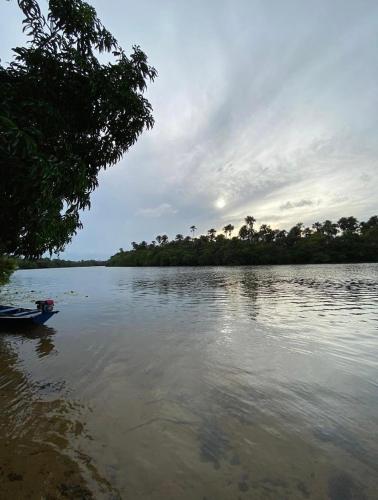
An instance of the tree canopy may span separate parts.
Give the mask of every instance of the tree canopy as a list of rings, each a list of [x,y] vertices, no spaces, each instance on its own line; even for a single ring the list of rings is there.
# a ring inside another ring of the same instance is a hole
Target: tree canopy
[[[125,152],[132,146],[145,128],[151,128],[154,123],[151,106],[144,94],[148,82],[156,78],[156,70],[148,64],[146,55],[138,46],[134,46],[131,56],[127,56],[114,37],[100,22],[93,7],[81,0],[49,0],[48,13],[44,16],[36,0],[18,0],[18,5],[24,14],[23,29],[28,39],[27,46],[15,48],[13,61],[7,66],[0,66],[0,254],[23,255],[27,257],[39,257],[45,252],[61,251],[81,226],[80,210],[90,207],[90,194],[97,187],[99,171],[117,163]]]
[[[365,222],[358,222],[355,217],[341,217],[336,224],[329,220],[314,223],[311,227],[306,227],[301,223],[297,223],[289,231],[271,228],[268,224],[263,224],[257,229],[255,225],[256,221],[254,217],[248,216],[244,219],[245,224],[240,227],[238,237],[231,237],[233,225],[226,225],[223,229],[228,238],[223,234],[216,235],[217,231],[213,228],[208,230],[206,235],[195,237],[184,237],[180,234],[170,242],[167,235],[156,237],[156,241],[149,244],[145,241],[139,243],[133,242],[131,251],[121,250],[109,259],[108,265],[113,266],[226,265],[290,264],[315,263],[378,262],[378,216],[372,216]]]

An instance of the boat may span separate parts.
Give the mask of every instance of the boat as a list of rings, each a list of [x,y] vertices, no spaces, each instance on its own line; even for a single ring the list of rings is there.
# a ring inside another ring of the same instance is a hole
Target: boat
[[[60,311],[54,311],[54,301],[50,299],[45,300],[40,300],[36,301],[36,309],[31,309],[14,306],[0,306],[0,325],[7,324],[44,324],[50,317],[59,312]]]

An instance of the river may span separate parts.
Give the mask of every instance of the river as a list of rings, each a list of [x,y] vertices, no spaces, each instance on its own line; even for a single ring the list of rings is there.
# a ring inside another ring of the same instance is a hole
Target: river
[[[161,499],[207,500],[240,499],[326,499],[335,500],[374,499],[378,497],[378,264],[297,266],[173,268],[78,268],[17,271],[0,291],[0,303],[31,306],[36,299],[53,298],[59,311],[44,327],[0,331],[0,498]]]

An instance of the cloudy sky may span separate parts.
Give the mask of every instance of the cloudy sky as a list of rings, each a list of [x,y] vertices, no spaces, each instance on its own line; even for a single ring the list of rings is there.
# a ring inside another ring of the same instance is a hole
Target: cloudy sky
[[[100,18],[126,50],[138,43],[148,55],[150,63],[158,69],[159,77],[150,87],[147,96],[153,105],[156,122],[154,129],[144,134],[118,165],[100,175],[100,186],[92,198],[92,210],[83,214],[84,228],[62,256],[69,258],[108,257],[121,247],[128,248],[131,241],[152,240],[159,234],[189,234],[189,227],[194,223],[201,233],[212,227],[219,229],[229,222],[238,227],[245,215],[255,215],[257,222],[287,228],[299,221],[310,224],[316,220],[352,215],[364,219],[378,212],[377,192],[378,154],[378,2],[374,0],[325,0],[319,1],[285,0],[92,0]],[[9,60],[11,47],[21,41],[19,12],[14,1],[2,4],[0,53],[3,61]]]

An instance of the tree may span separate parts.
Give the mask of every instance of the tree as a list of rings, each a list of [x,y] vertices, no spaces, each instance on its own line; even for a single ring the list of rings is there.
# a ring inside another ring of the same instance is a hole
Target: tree
[[[344,233],[353,233],[357,231],[358,227],[358,222],[356,218],[352,216],[350,217],[341,217],[337,223],[339,227],[343,232]]]
[[[224,233],[229,236],[230,239],[233,229],[234,231],[234,226],[231,224],[226,225],[223,229]]]
[[[92,7],[81,0],[50,0],[47,18],[43,16],[36,0],[17,0],[24,16],[24,29],[29,39],[27,46],[14,48],[15,59],[6,67],[0,66],[0,252],[29,256],[39,256],[46,251],[61,251],[81,226],[80,211],[90,207],[90,194],[98,186],[98,175],[101,170],[117,163],[125,152],[134,144],[143,130],[153,127],[152,107],[144,96],[147,84],[156,77],[156,70],[148,64],[146,56],[138,46],[134,46],[132,54],[128,57],[110,32],[104,28]],[[109,62],[103,64],[97,57],[97,53],[108,53]]]
[[[239,231],[239,236],[241,240],[245,240],[248,239],[249,233],[247,225],[242,225]]]
[[[189,235],[183,240],[189,244],[179,244],[172,242],[166,245],[168,239],[166,235],[158,237],[165,243],[155,247],[151,245],[147,246],[148,252],[144,250],[146,242],[135,244],[136,250],[126,251],[115,254],[109,261],[109,265],[125,265],[129,266],[142,265],[198,265],[277,264],[349,262],[378,262],[378,216],[373,216],[366,222],[360,222],[359,231],[351,235],[349,233],[339,234],[337,230],[337,225],[329,220],[319,223],[316,231],[312,231],[309,227],[304,227],[302,223],[298,223],[287,232],[286,230],[273,229],[268,225],[262,224],[258,231],[254,233],[254,240],[256,244],[251,245],[249,240],[250,230],[246,224],[239,230],[240,238],[227,238],[224,233],[216,234],[216,229],[210,229],[207,235],[201,235],[193,241]],[[182,234],[177,234],[175,242],[181,241]]]
[[[369,255],[369,260],[374,261],[378,253],[378,216],[371,216],[367,222],[361,222],[360,227],[361,235]]]
[[[273,241],[275,234],[271,227],[269,225],[263,224],[262,224],[259,229],[258,236],[259,240],[265,243],[269,243]]]
[[[255,234],[254,225],[255,221],[256,223],[256,219],[252,216],[246,216],[244,220],[245,220],[247,232],[247,239],[251,242],[253,239]]]
[[[285,230],[277,230],[275,234],[275,241],[279,243],[283,243],[285,242],[288,235],[287,231]]]
[[[293,245],[302,237],[303,227],[303,223],[298,223],[290,229],[286,237],[287,242],[289,245]]]
[[[162,241],[162,236],[158,235],[157,234],[156,239],[157,243],[160,245]]]
[[[309,238],[313,233],[312,229],[309,227],[305,227],[303,231],[303,235],[305,238]]]
[[[9,278],[16,268],[16,263],[14,259],[11,259],[5,256],[0,255],[0,285],[1,285],[5,283],[9,280]]]
[[[169,239],[167,235],[165,235],[165,234],[161,236],[161,244],[164,245],[167,243],[168,243]]]
[[[179,242],[183,241],[184,238],[182,234],[177,234],[175,238],[175,240]]]
[[[194,238],[195,231],[197,230],[196,226],[194,225],[193,224],[190,228],[191,234],[192,232],[192,237]]]
[[[253,229],[253,226],[256,221],[256,219],[252,216],[246,216],[245,219],[244,219],[247,226],[248,227]]]
[[[328,238],[333,238],[337,235],[338,229],[338,225],[334,223],[333,223],[329,220],[325,220],[322,225],[322,229],[321,229],[324,235]]]
[[[360,227],[362,234],[366,234],[369,231],[378,229],[378,216],[371,216],[367,222],[361,222]]]
[[[213,227],[212,229],[209,229],[208,232],[209,239],[210,241],[214,241],[215,237],[216,231]]]

